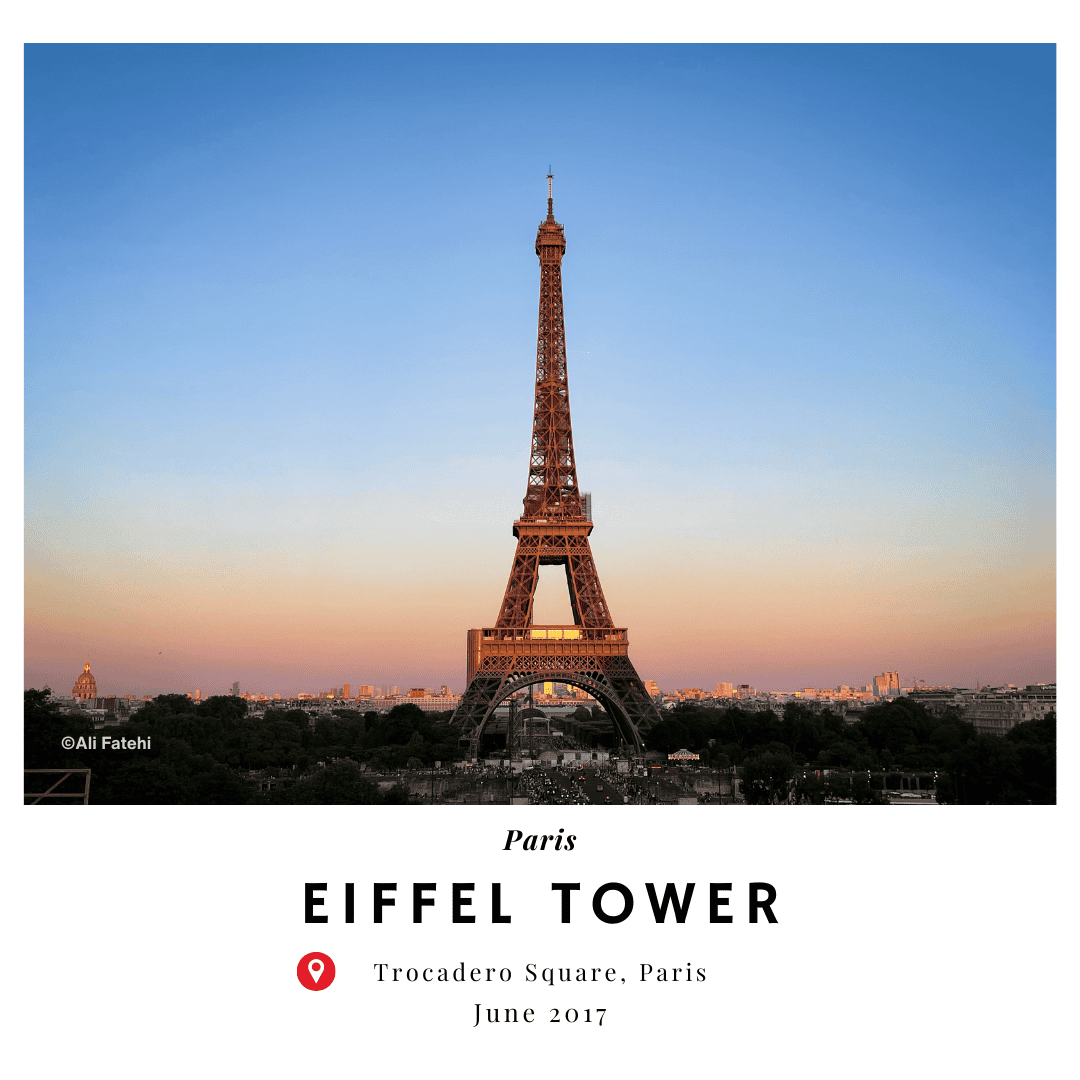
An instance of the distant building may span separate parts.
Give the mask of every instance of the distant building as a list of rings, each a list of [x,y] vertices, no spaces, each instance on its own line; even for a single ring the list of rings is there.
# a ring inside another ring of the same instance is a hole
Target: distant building
[[[985,691],[979,692],[961,691],[956,695],[963,719],[973,724],[977,734],[1003,735],[1019,724],[1030,720],[1039,719],[1056,710],[1056,684],[1027,686],[1024,690]]]
[[[85,701],[98,698],[96,681],[90,670],[88,661],[84,666],[83,672],[77,678],[72,693],[73,698]]]
[[[655,681],[649,680],[644,680],[644,685],[648,694],[653,697],[658,696],[660,692],[658,685]]]
[[[877,699],[899,696],[900,692],[900,686],[899,673],[891,670],[873,678],[873,696]]]
[[[380,710],[385,710],[404,703],[417,706],[423,711],[440,712],[452,711],[457,708],[461,700],[460,695],[449,694],[435,694],[423,688],[413,688],[404,695],[375,696],[370,700],[371,705]]]
[[[926,687],[915,690],[909,695],[912,701],[924,706],[932,714],[941,718],[950,710],[956,710],[961,718],[973,725],[977,733],[1003,735],[1019,724],[1030,720],[1039,719],[1056,710],[1056,684],[1028,685],[1023,690],[1010,686],[997,689],[987,688],[976,690],[945,687]]]
[[[735,696],[739,699],[744,699],[756,696],[757,692],[755,688],[748,684],[739,684],[736,689]]]
[[[702,688],[682,688],[675,691],[676,695],[682,700],[701,700],[705,698],[706,694]]]
[[[821,689],[810,687],[805,687],[795,692],[794,697],[803,700],[834,701],[853,701],[866,700],[872,697],[871,692],[860,689],[854,689],[845,685],[841,685],[834,688]]]
[[[230,692],[230,696],[235,697],[240,697],[239,681],[233,683]]]
[[[358,698],[369,698],[375,695],[375,686],[365,684],[360,686],[358,690]]]
[[[716,685],[716,697],[721,698],[732,698],[734,695],[734,686],[729,682],[718,682]]]
[[[943,717],[949,708],[959,707],[961,703],[960,692],[953,688],[936,687],[932,688],[921,688],[914,690],[908,695],[913,702],[922,705],[933,715],[937,717]]]
[[[341,691],[341,697],[347,700],[351,698],[351,688],[350,684],[343,684]]]
[[[592,499],[591,492],[581,492],[582,506],[584,517],[591,522],[592,519]]]

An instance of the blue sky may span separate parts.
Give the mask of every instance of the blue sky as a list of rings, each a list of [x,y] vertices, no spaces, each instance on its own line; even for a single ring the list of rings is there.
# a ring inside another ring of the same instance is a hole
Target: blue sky
[[[253,689],[366,681],[461,681],[463,630],[494,619],[509,568],[527,465],[538,273],[532,243],[553,168],[556,216],[567,228],[564,280],[572,408],[580,479],[595,495],[594,553],[617,621],[630,626],[639,671],[672,684],[863,682],[885,667],[959,683],[1054,678],[1055,60],[1052,46],[29,46],[26,53],[26,369],[27,683],[62,682],[89,650],[113,667],[116,686],[250,679]],[[294,626],[323,617],[337,631],[310,653]],[[141,651],[176,656],[174,667],[150,672]]]

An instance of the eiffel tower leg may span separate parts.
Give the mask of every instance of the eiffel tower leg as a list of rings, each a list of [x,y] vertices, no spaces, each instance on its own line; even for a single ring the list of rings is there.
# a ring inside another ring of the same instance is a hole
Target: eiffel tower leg
[[[474,760],[479,757],[480,736],[486,723],[497,704],[496,698],[500,688],[505,680],[503,675],[478,673],[467,688],[450,722],[461,727],[459,746],[463,749],[467,747],[468,757]]]
[[[655,725],[661,718],[655,704],[645,688],[628,657],[622,656],[604,657],[604,671],[621,705],[639,738]],[[640,751],[644,746],[637,745]]]

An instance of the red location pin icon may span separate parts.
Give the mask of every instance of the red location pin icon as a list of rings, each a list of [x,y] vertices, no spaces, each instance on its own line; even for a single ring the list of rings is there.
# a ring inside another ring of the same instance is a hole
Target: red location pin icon
[[[297,966],[297,978],[306,989],[314,991],[326,989],[334,980],[336,972],[334,963],[328,955],[320,952],[312,952],[303,956]]]

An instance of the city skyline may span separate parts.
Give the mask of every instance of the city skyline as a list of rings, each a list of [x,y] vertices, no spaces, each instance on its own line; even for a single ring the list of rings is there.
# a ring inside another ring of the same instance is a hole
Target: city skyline
[[[616,624],[630,627],[630,656],[641,675],[668,685],[855,685],[897,668],[939,685],[1054,682],[1054,48],[1041,46],[513,47],[31,46],[26,52],[26,685],[66,687],[88,656],[102,686],[264,686],[275,692],[349,682],[464,686],[464,629],[486,623],[502,592],[527,473],[536,291],[532,237],[543,212],[548,165],[569,244],[564,273],[569,367],[580,483],[594,494],[594,553]],[[555,579],[542,574],[535,621],[568,622]],[[552,100],[534,98],[539,67],[558,75]]]
[[[420,689],[433,696],[459,696],[465,687],[465,680],[437,685],[420,682],[406,684],[339,681],[329,685],[309,682],[286,687],[245,685],[238,680],[224,686],[116,686],[105,682],[100,690],[88,660],[69,692],[60,684],[46,683],[56,697],[84,696],[91,698],[131,697],[151,699],[159,694],[175,694],[186,695],[198,701],[215,695],[248,697],[269,700],[292,700],[300,698],[334,698],[340,700],[356,700],[387,697],[405,697]],[[733,680],[706,680],[703,686],[678,686],[669,682],[659,686],[656,680],[644,679],[650,694],[671,695],[694,691],[707,698],[738,698],[741,693],[798,695],[809,690],[815,693],[864,692],[876,700],[888,696],[885,690],[935,690],[953,686],[960,688],[1023,688],[1029,685],[1054,685],[1050,683],[1032,684],[1005,680],[992,684],[977,680],[969,684],[932,684],[914,674],[906,678],[903,672],[892,671],[854,682],[833,684],[819,680],[779,686],[754,685]],[[558,683],[567,693],[588,696],[584,690],[576,690],[566,684]],[[534,688],[534,694],[544,694],[549,683],[537,684]],[[92,689],[79,691],[86,682]]]

